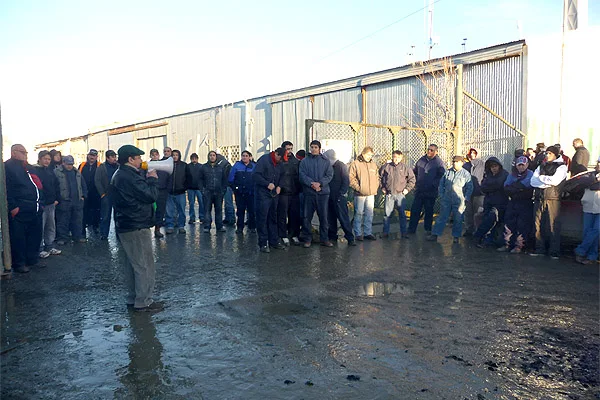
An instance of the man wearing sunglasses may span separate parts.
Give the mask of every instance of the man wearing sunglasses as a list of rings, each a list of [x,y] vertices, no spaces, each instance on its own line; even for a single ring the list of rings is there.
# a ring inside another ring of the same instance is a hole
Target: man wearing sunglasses
[[[433,210],[436,199],[438,195],[438,187],[441,179],[445,172],[445,167],[443,162],[438,155],[438,146],[434,144],[430,144],[427,149],[427,153],[417,161],[414,168],[414,172],[416,179],[416,184],[415,197],[413,201],[408,232],[414,234],[421,216],[421,212],[424,208],[424,227],[427,235],[431,235],[433,220]]]

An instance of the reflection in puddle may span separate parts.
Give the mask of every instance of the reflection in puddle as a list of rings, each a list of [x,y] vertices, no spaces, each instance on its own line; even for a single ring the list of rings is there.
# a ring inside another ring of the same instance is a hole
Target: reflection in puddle
[[[376,297],[388,295],[392,294],[413,295],[414,293],[413,289],[409,288],[404,285],[397,283],[375,282],[370,282],[359,287],[359,295],[371,297]]]

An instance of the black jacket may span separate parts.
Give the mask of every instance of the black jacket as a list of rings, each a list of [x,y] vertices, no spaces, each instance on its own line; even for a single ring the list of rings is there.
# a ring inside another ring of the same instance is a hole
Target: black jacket
[[[111,192],[114,202],[116,232],[121,233],[148,228],[154,225],[154,209],[153,204],[156,200],[158,196],[158,180],[155,178],[149,178],[145,180],[136,169],[127,165],[121,165],[113,177],[111,184]]]
[[[177,195],[184,194],[187,189],[186,175],[187,165],[184,161],[173,162],[173,173],[169,177],[167,183],[167,189],[169,194]]]
[[[348,168],[346,164],[339,160],[338,160],[332,165],[333,171],[333,179],[329,182],[330,194],[330,199],[336,200],[347,193],[349,186],[349,177]]]
[[[302,189],[300,182],[299,175],[299,165],[300,161],[292,155],[290,155],[288,162],[282,161],[282,168],[280,180],[281,194],[284,195],[294,195],[299,193]]]
[[[86,161],[79,166],[79,170],[85,182],[88,189],[88,194],[86,200],[94,201],[99,199],[101,194],[98,191],[95,184],[95,176],[97,169],[100,165],[99,161],[93,164],[90,164]]]
[[[34,166],[35,174],[39,177],[41,181],[43,186],[42,193],[43,193],[42,200],[42,205],[50,205],[57,201],[59,196],[59,183],[52,166],[45,167],[38,165]]]
[[[225,159],[217,160],[213,165],[209,161],[202,165],[200,177],[201,185],[201,190],[213,193],[224,193],[226,190],[228,185],[227,180],[228,169],[226,168],[229,164]]]
[[[463,168],[470,172],[473,184],[473,191],[472,196],[479,196],[483,195],[481,188],[481,184],[484,176],[485,170],[485,163],[481,158],[477,158],[466,162],[463,166]]]
[[[254,170],[253,176],[253,180],[255,184],[255,188],[254,191],[255,195],[272,195],[276,190],[270,191],[268,188],[268,184],[273,183],[276,187],[280,185],[280,181],[282,170],[282,164],[280,163],[275,165],[272,160],[271,153],[267,153],[260,157]]]
[[[500,161],[495,157],[490,157],[485,163],[485,174],[481,184],[481,192],[485,195],[484,202],[484,207],[494,207],[502,209],[505,208],[508,203],[509,198],[504,189],[504,184],[509,174],[506,170],[504,170]],[[493,175],[490,168],[492,162],[498,163],[501,169],[497,175]]]
[[[40,210],[39,206],[40,194],[38,189],[30,177],[29,172],[31,167],[25,162],[17,160],[11,158],[5,162],[5,168],[8,210],[9,212],[18,207],[19,209],[19,214],[33,216]]]
[[[198,163],[189,163],[186,170],[187,178],[187,188],[191,190],[201,190],[201,172],[202,164]]]

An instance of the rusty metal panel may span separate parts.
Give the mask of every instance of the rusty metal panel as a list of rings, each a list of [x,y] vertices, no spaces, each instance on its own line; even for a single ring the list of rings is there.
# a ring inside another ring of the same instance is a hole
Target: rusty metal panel
[[[322,94],[314,96],[314,113],[313,118],[317,119],[359,122],[361,121],[362,98],[360,87],[350,89]]]
[[[518,128],[523,130],[522,122],[523,104],[522,66],[523,58],[518,56],[479,64],[464,66],[464,89]],[[505,168],[509,169],[513,158],[514,149],[524,147],[524,140],[522,136],[469,99],[464,97],[463,125],[464,129],[462,154],[466,153],[470,147],[477,148],[481,157],[486,158],[496,156],[502,161]]]

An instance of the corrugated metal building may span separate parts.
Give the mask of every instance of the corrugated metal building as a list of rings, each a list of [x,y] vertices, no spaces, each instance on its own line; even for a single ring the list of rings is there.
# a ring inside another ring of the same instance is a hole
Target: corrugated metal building
[[[256,157],[276,147],[284,140],[293,141],[296,149],[305,148],[309,139],[305,127],[305,119],[316,119],[388,125],[416,126],[442,129],[448,122],[448,112],[452,113],[452,124],[455,102],[454,75],[441,73],[449,61],[454,65],[462,64],[464,88],[520,130],[527,131],[527,112],[528,48],[524,41],[516,41],[420,64],[414,64],[310,87],[187,113],[91,133],[80,138],[39,145],[38,148],[55,147],[75,155],[81,162],[88,148],[116,150],[125,143],[134,144],[148,152],[152,148],[161,148],[166,145],[179,149],[186,160],[195,151],[203,161],[210,149],[217,149],[232,161],[238,160],[242,149],[250,149]],[[446,160],[455,153],[464,154],[469,147],[477,147],[483,157],[494,155],[510,162],[514,149],[538,141],[538,136],[525,138],[469,99],[465,97],[463,119],[464,132],[460,150],[447,145],[441,152]],[[409,149],[409,131],[401,131],[395,145],[404,151]],[[385,135],[385,129],[366,127],[366,135]],[[413,142],[412,154],[408,154],[409,161],[415,161],[420,155]],[[427,139],[443,143],[445,136],[435,133]],[[427,144],[424,138],[416,146],[424,151]],[[389,147],[393,143],[390,134]]]

